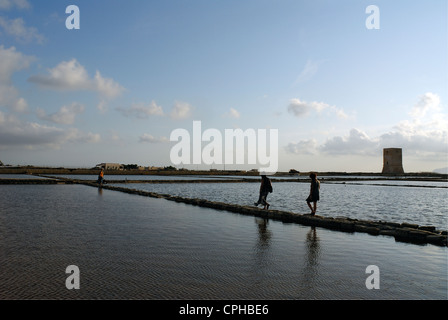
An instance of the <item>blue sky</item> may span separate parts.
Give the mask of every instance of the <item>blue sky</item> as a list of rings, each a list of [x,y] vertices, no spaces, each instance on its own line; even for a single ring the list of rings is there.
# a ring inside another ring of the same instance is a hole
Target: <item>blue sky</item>
[[[447,94],[448,90],[447,5],[445,0],[417,1],[301,1],[297,0],[157,1],[60,1],[0,0],[0,160],[4,163],[75,167],[90,167],[102,162],[135,163],[145,166],[171,166],[170,151],[175,143],[169,141],[171,131],[181,127],[191,132],[193,120],[201,120],[202,128],[231,129],[279,129],[279,170],[369,172],[379,172],[382,168],[382,148],[403,147],[403,164],[406,172],[429,171],[447,166]],[[80,29],[67,30],[65,7],[76,4],[80,11]],[[366,29],[366,8],[373,3],[379,10],[380,29]],[[185,165],[186,168],[223,168],[222,165]],[[253,165],[228,165],[229,169],[250,169]]]

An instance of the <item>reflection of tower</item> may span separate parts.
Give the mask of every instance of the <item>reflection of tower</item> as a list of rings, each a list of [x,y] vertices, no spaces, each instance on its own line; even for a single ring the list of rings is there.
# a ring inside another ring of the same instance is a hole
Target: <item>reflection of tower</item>
[[[390,174],[388,173],[396,174],[400,174],[404,173],[404,172],[402,164],[402,149],[400,148],[387,148],[383,149],[383,166],[382,173],[385,174]]]

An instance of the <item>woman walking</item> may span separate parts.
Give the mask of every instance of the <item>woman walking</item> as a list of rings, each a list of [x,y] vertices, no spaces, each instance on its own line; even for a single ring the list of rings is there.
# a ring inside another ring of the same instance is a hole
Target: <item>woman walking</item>
[[[269,209],[270,204],[266,201],[268,193],[272,192],[273,190],[272,185],[270,180],[266,175],[262,175],[261,185],[260,186],[259,197],[258,201],[253,204],[257,206],[260,204],[264,205],[264,209]]]
[[[311,180],[310,193],[306,201],[308,205],[311,210],[311,215],[315,215],[317,207],[317,202],[320,198],[319,199],[320,182],[317,178],[316,174],[311,172],[310,176]],[[313,206],[312,207],[311,202],[313,202]]]

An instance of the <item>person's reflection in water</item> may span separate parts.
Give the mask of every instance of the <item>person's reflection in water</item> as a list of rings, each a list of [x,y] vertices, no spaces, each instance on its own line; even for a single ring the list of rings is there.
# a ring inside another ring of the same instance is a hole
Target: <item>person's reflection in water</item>
[[[319,266],[320,250],[319,237],[317,236],[316,227],[311,227],[310,231],[306,234],[306,255],[305,264],[303,270],[303,278],[306,283],[306,287],[312,290],[315,286],[314,282],[317,278],[319,273]]]
[[[103,195],[103,189],[102,188],[98,188],[98,196],[102,197],[101,196]]]
[[[260,218],[255,218],[255,221],[258,227],[258,239],[255,246],[254,251],[255,254],[254,259],[255,265],[255,270],[254,275],[257,275],[257,277],[262,277],[258,279],[263,279],[263,281],[267,279],[265,273],[266,269],[270,264],[270,259],[269,250],[270,246],[271,232],[268,228],[268,223],[269,223],[268,219]]]
[[[259,241],[257,245],[259,249],[268,247],[269,245],[269,241],[271,237],[271,232],[267,229],[268,219],[260,218],[256,218],[256,222],[258,226]]]
[[[245,289],[251,295],[250,298],[259,297],[269,293],[266,289],[270,287],[271,277],[268,275],[272,267],[272,255],[270,254],[271,240],[272,234],[268,227],[269,221],[270,220],[258,217],[255,217],[255,223],[258,230],[258,237],[253,239],[255,240],[252,251],[252,255],[250,257],[246,257],[251,263],[251,269],[246,280],[249,284]]]

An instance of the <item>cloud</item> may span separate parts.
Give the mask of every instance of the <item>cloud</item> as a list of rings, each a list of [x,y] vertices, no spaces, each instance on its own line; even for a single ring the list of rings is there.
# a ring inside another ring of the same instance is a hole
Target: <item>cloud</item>
[[[171,118],[176,119],[183,119],[187,118],[191,116],[192,108],[193,107],[189,104],[185,102],[176,101],[172,110],[170,114]]]
[[[343,137],[337,136],[327,140],[323,145],[319,147],[320,151],[328,154],[337,155],[377,155],[379,150],[379,139],[370,137],[364,132],[355,128],[350,130],[348,135]]]
[[[0,148],[23,147],[33,148],[42,147],[56,149],[60,148],[63,144],[70,143],[98,143],[101,139],[100,134],[88,133],[84,133],[75,128],[72,128],[65,130],[55,127],[43,125],[35,122],[25,122],[20,120],[14,116],[5,114],[0,111]]]
[[[65,124],[69,125],[74,123],[76,116],[84,112],[85,107],[81,104],[75,102],[68,106],[62,106],[58,112],[48,115],[46,115],[45,111],[41,109],[37,109],[37,114],[40,119],[50,121],[59,124]]]
[[[29,67],[30,63],[36,59],[31,56],[26,56],[19,52],[17,52],[15,47],[10,47],[9,49],[5,49],[3,45],[0,45],[0,83],[10,83],[11,77],[15,72]]]
[[[101,142],[101,138],[100,134],[90,133],[92,132],[84,133],[81,132],[75,128],[74,135],[68,139],[69,142],[78,143],[97,143]]]
[[[229,112],[225,114],[224,113],[224,117],[232,118],[236,119],[240,118],[240,114],[236,109],[232,108],[230,108]]]
[[[307,115],[309,112],[310,107],[304,102],[303,102],[298,99],[291,99],[289,104],[288,109],[289,112],[294,114],[297,117],[301,117]]]
[[[428,93],[419,97],[417,102],[412,108],[409,114],[412,118],[401,121],[390,129],[389,131],[375,136],[370,136],[365,132],[356,128],[352,128],[348,134],[344,136],[335,136],[327,139],[323,144],[319,145],[314,140],[303,140],[297,143],[290,143],[285,147],[288,152],[294,154],[308,154],[314,148],[317,153],[321,153],[329,155],[358,155],[377,156],[381,153],[383,148],[396,147],[402,148],[405,154],[419,157],[423,159],[446,161],[446,157],[448,150],[448,117],[447,113],[442,113],[443,109],[441,105],[439,95]]]
[[[125,116],[134,116],[141,119],[144,119],[154,115],[161,116],[165,115],[164,114],[163,109],[162,107],[157,105],[155,101],[153,101],[149,104],[137,103],[128,108],[116,108],[116,110],[120,112]]]
[[[434,117],[427,120],[416,119],[411,121],[405,120],[394,126],[392,131],[381,135],[380,137],[382,145],[389,146],[394,145],[399,146],[413,154],[432,155],[434,156],[439,155],[443,156],[446,161],[446,156],[448,152],[448,116],[445,114],[434,114]]]
[[[120,95],[121,95],[124,90],[124,89],[120,84],[116,83],[113,79],[107,78],[102,77],[99,71],[96,71],[95,77],[93,81],[94,88],[103,96],[107,97],[108,98],[114,98]]]
[[[166,137],[155,138],[155,137],[149,134],[146,133],[139,137],[139,142],[146,143],[163,143],[171,141]]]
[[[419,118],[423,117],[429,112],[437,112],[441,110],[440,101],[440,97],[436,94],[429,92],[419,97],[419,100],[414,106],[409,114],[414,118]]]
[[[99,71],[96,71],[95,78],[90,78],[86,70],[76,59],[71,59],[73,60],[60,62],[56,67],[48,70],[48,75],[34,75],[27,79],[41,87],[54,90],[69,91],[92,91],[98,93],[103,98],[107,98],[112,99],[122,94],[126,89],[112,79],[102,77]]]
[[[418,98],[418,100],[409,113],[411,119],[404,120],[400,122],[392,128],[393,130],[380,136],[383,145],[397,145],[407,149],[410,153],[417,154],[421,154],[444,155],[445,159],[448,151],[447,142],[448,144],[448,114],[444,112],[441,104],[440,97],[436,94],[428,92]]]
[[[22,18],[10,19],[5,18],[0,16],[0,26],[6,34],[13,37],[18,41],[22,43],[28,43],[35,42],[42,45],[45,41],[45,37],[41,34],[38,31],[35,27],[27,27],[23,19]]]
[[[300,73],[297,77],[294,83],[294,85],[304,82],[308,80],[314,76],[317,72],[319,68],[319,66],[324,62],[322,61],[318,61],[308,60]]]
[[[234,118],[238,118],[240,117],[240,113],[236,110],[234,108],[230,108],[230,114],[229,112],[230,117]]]
[[[288,112],[289,112],[300,118],[308,116],[311,111],[315,111],[319,114],[322,114],[324,110],[328,110],[331,113],[336,114],[337,117],[343,119],[348,119],[349,117],[343,110],[325,103],[323,102],[315,102],[317,101],[310,102],[302,101],[299,99],[295,98],[290,100],[290,103],[288,107]]]
[[[27,103],[25,99],[19,96],[19,92],[17,88],[12,85],[12,77],[15,72],[28,68],[35,58],[31,56],[27,56],[17,51],[15,47],[5,49],[3,45],[0,45],[0,106],[4,106],[16,112],[23,112],[27,111]]]
[[[300,142],[294,143],[289,143],[285,148],[288,153],[306,155],[315,155],[317,152],[317,141],[313,139],[309,139],[311,140],[301,140]]]
[[[0,10],[8,10],[13,8],[14,7],[18,8],[19,9],[27,9],[31,8],[31,7],[30,3],[26,0],[0,0]]]
[[[405,121],[394,127],[388,132],[382,134],[376,137],[371,137],[360,130],[356,129],[351,129],[349,135],[341,137],[337,136],[327,140],[324,144],[318,147],[318,151],[332,155],[363,155],[378,156],[383,148],[396,147],[402,148],[408,155],[416,155],[432,157],[433,160],[439,157],[446,159],[448,138],[447,129],[442,129],[442,121],[448,129],[448,121],[445,119],[438,123],[430,122],[418,125]]]
[[[165,114],[162,107],[156,104],[154,100],[150,104],[138,103],[133,104],[128,108],[118,107],[115,109],[125,116],[131,116],[142,119],[145,119],[151,116],[165,116]],[[190,117],[192,112],[193,108],[189,103],[179,101],[175,101],[174,105],[169,115],[173,119],[184,119]]]

